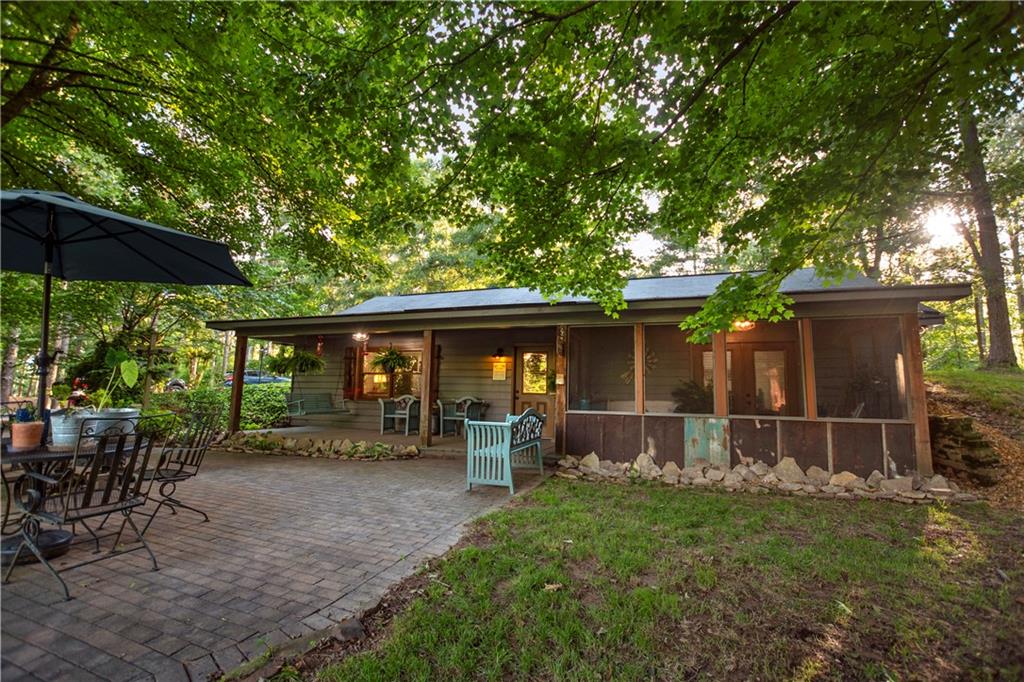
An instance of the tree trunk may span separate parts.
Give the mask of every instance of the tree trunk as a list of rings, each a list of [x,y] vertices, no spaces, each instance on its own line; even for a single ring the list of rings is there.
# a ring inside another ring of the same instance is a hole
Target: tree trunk
[[[4,352],[4,356],[2,364],[0,367],[0,402],[5,402],[9,401],[14,385],[15,373],[17,363],[19,345],[20,329],[15,327],[10,330],[10,340]]]
[[[157,335],[157,327],[159,308],[153,313],[149,330],[149,342],[146,355],[146,364],[143,377],[142,398],[142,408],[146,410],[149,406],[152,386],[152,367],[153,357],[156,345]]]
[[[196,386],[199,372],[199,361],[200,359],[198,355],[192,355],[189,359],[189,371],[188,369],[189,377],[188,384],[190,388]]]
[[[62,363],[62,357],[65,357],[70,343],[70,339],[67,331],[60,330],[58,333],[54,346],[55,355],[53,362],[49,364],[46,385],[47,396],[48,395],[57,378],[60,367]],[[50,400],[51,405],[54,401]]]
[[[1012,340],[1004,272],[1001,257],[1001,249],[991,195],[987,181],[985,165],[975,117],[966,108],[961,117],[961,133],[963,140],[963,157],[968,182],[970,186],[971,202],[977,222],[980,260],[977,264],[984,282],[988,317],[989,349],[986,365],[990,367],[1018,367]]]
[[[975,290],[973,296],[975,312],[975,320],[978,354],[979,362],[984,364],[986,360],[985,317],[981,298]]]
[[[51,68],[70,47],[80,28],[79,20],[74,10],[71,10],[61,34],[56,37],[39,64],[35,67],[22,87],[10,95],[8,100],[0,107],[0,126],[4,126],[41,98],[51,92],[59,90],[79,79],[82,74],[69,74],[59,78]]]
[[[1010,234],[1011,262],[1011,266],[1013,274],[1015,296],[1017,305],[1018,326],[1024,336],[1024,262],[1022,259],[1020,242],[1021,232],[1021,228],[1019,227]]]

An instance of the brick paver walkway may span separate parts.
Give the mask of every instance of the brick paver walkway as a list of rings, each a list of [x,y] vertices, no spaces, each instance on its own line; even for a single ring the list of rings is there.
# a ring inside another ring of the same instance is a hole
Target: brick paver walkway
[[[153,573],[143,551],[64,573],[74,599],[64,603],[57,583],[38,566],[16,568],[12,582],[2,589],[2,681],[21,680],[197,680],[236,666],[272,645],[328,627],[375,604],[390,585],[410,574],[425,558],[440,555],[459,539],[464,523],[508,500],[507,491],[493,487],[464,492],[465,464],[458,459],[428,459],[388,462],[357,462],[211,453],[200,477],[179,486],[179,498],[208,511],[212,520],[206,524],[190,512],[162,513],[147,534],[162,569]],[[80,558],[89,551],[84,544],[67,556]]]

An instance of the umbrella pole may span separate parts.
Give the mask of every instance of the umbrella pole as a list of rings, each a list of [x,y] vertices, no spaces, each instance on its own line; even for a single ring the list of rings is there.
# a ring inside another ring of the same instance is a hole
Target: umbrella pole
[[[39,389],[37,405],[37,413],[39,418],[45,422],[45,411],[48,407],[47,392],[47,383],[50,361],[48,349],[49,341],[50,312],[52,289],[52,271],[55,234],[55,208],[50,205],[48,215],[48,226],[46,240],[44,244],[45,254],[43,290],[43,307],[41,333],[41,349],[36,363],[39,374]],[[41,445],[45,445],[48,436],[46,427],[43,429]]]

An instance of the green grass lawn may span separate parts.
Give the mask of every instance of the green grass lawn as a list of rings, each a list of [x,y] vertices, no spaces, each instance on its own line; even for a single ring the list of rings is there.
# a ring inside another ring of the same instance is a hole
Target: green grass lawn
[[[970,401],[991,410],[1012,418],[1024,418],[1024,372],[1017,370],[934,370],[926,372],[926,379],[943,385],[948,389],[962,394]]]
[[[1024,534],[1022,517],[981,505],[923,507],[874,502],[846,503],[801,498],[675,489],[652,484],[614,485],[572,483],[553,478],[523,499],[481,521],[476,540],[432,567],[425,587],[373,648],[322,668],[315,674],[321,680],[444,679],[630,679],[993,678],[1019,679],[1024,672]]]

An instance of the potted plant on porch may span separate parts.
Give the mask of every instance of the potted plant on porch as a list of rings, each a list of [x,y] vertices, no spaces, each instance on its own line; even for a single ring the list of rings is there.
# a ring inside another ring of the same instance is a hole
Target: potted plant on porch
[[[77,439],[82,421],[91,410],[90,408],[77,404],[73,397],[73,388],[67,384],[54,384],[51,388],[51,395],[62,408],[51,413],[51,435],[52,445],[59,448],[66,448],[74,445]]]
[[[110,375],[105,387],[96,390],[88,396],[88,403],[94,410],[92,414],[83,416],[82,421],[88,421],[89,417],[108,419],[113,418],[131,419],[139,416],[139,408],[129,406],[131,401],[125,398],[115,399],[116,392],[133,388],[138,382],[140,371],[138,363],[125,352],[110,349],[106,357],[106,363],[110,370]],[[120,428],[129,424],[119,422],[111,422],[104,426]]]
[[[37,417],[35,404],[27,404],[14,412],[11,428],[11,449],[31,449],[39,446],[42,439],[44,422]]]
[[[388,378],[388,397],[394,397],[394,389],[395,383],[394,378],[396,373],[412,369],[414,362],[414,358],[389,345],[388,349],[384,349],[377,352],[371,362],[372,367],[384,372]]]

